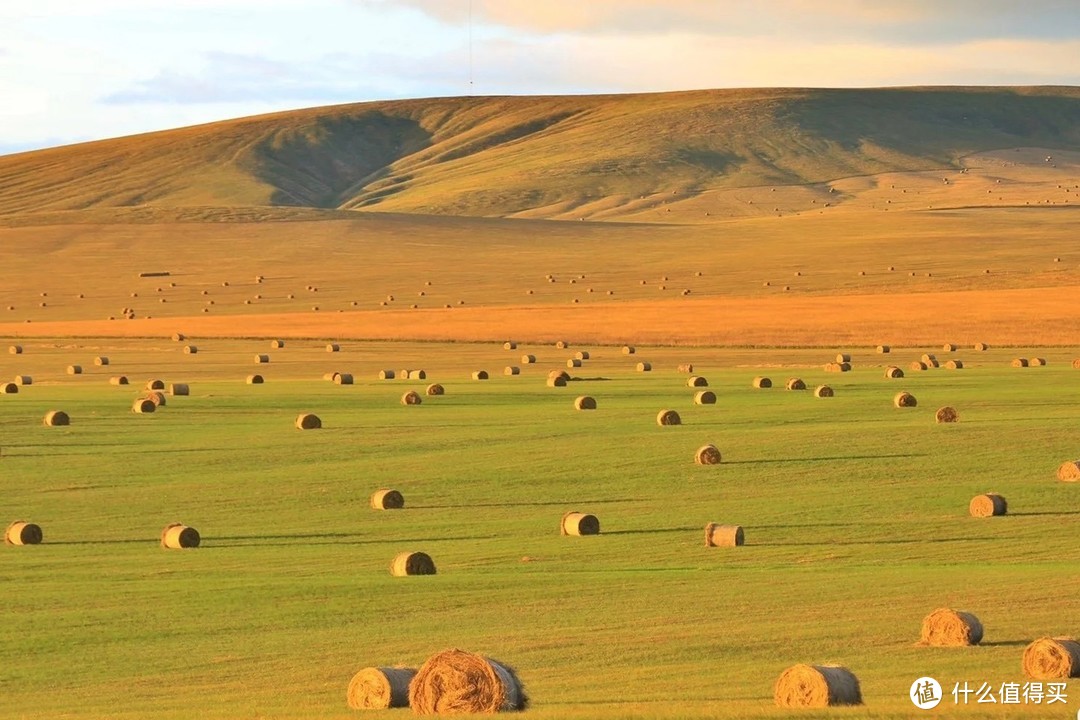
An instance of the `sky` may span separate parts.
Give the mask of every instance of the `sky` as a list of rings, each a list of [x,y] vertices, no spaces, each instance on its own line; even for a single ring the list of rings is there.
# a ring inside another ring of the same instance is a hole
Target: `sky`
[[[922,85],[1080,85],[1080,0],[566,0],[1,0],[0,5],[0,154],[297,108],[386,99],[462,95],[619,93],[743,87],[865,87]]]

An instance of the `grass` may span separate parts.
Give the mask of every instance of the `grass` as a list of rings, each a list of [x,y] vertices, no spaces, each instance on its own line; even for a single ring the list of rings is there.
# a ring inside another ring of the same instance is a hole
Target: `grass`
[[[451,645],[486,653],[517,666],[535,703],[529,717],[786,717],[771,705],[771,682],[792,662],[844,662],[860,676],[867,706],[805,716],[910,717],[908,685],[926,673],[944,683],[1021,681],[1020,652],[1036,636],[1071,632],[1068,609],[1077,593],[1074,541],[1080,522],[1076,488],[1052,479],[1057,463],[1075,456],[1074,349],[1044,349],[1047,368],[1009,369],[1010,350],[965,355],[963,371],[935,370],[887,382],[880,367],[935,348],[896,349],[890,357],[854,348],[854,372],[828,375],[820,368],[836,351],[640,348],[627,358],[615,347],[595,347],[580,376],[607,378],[544,388],[545,373],[574,351],[522,344],[511,353],[494,344],[346,343],[340,355],[325,354],[321,343],[296,341],[271,354],[264,387],[242,384],[263,341],[199,340],[200,355],[183,356],[171,341],[27,341],[23,357],[0,356],[0,372],[34,374],[35,385],[0,399],[6,513],[42,524],[47,542],[39,547],[2,549],[7,595],[0,649],[12,662],[4,672],[4,717],[348,717],[344,696],[350,674],[368,664],[421,663],[427,655]],[[974,611],[988,628],[984,647],[949,651],[915,648],[921,617],[940,605]],[[190,382],[192,394],[147,417],[128,411],[136,389],[110,387],[106,377],[118,373]],[[448,393],[410,409],[397,404],[402,391],[425,383],[375,380],[378,368],[423,367]],[[200,529],[204,545],[195,552],[166,552],[156,547],[159,529],[177,519]],[[815,400],[810,391],[751,390],[750,378],[761,373],[833,385],[836,398]],[[386,568],[397,551],[428,551],[440,570],[436,577],[391,578]],[[748,545],[737,550],[705,549],[702,529],[709,520],[744,524]],[[567,509],[597,514],[604,534],[590,538],[560,538],[557,521]],[[982,521],[965,516],[969,497],[987,490],[1007,496],[1011,515]],[[717,406],[696,407],[676,364],[690,360],[719,397]],[[526,351],[542,357],[519,377],[471,381],[472,369],[495,369]],[[397,487],[407,498],[404,511],[371,512],[367,496],[378,487]],[[62,375],[63,365],[106,351],[114,364],[75,379]],[[725,453],[720,467],[695,467],[692,452],[709,441]],[[326,429],[300,433],[291,422],[301,410],[319,413]],[[70,428],[41,428],[40,417],[55,406],[72,414]],[[319,379],[330,368],[354,371],[358,385],[343,388]],[[660,407],[678,408],[685,425],[659,429],[653,418]],[[961,410],[959,425],[936,426],[932,412],[947,403]],[[890,400],[899,388],[917,395],[919,408],[897,411]],[[586,392],[598,399],[596,412],[574,412],[573,397]],[[964,717],[1000,717],[1002,712],[970,707]],[[1027,707],[1023,715],[1056,716],[1054,708]],[[650,375],[631,369],[643,357],[655,363]]]

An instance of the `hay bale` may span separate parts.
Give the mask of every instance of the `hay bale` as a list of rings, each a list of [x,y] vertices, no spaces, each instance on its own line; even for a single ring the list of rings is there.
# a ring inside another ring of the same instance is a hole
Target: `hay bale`
[[[445,388],[441,384],[435,383],[427,386],[425,391],[428,396],[441,396],[445,394]]]
[[[650,372],[652,368],[651,363],[647,362],[639,362],[636,366],[636,372]]]
[[[20,345],[10,345],[9,348],[9,353],[15,355],[23,353],[23,347]]]
[[[13,382],[9,382],[0,384],[0,394],[18,394],[18,385]]]
[[[43,538],[43,534],[39,525],[20,520],[11,523],[5,530],[4,539],[5,544],[13,546],[20,546],[41,544]]]
[[[581,361],[585,361],[590,359],[590,353],[587,351],[579,351],[574,354],[574,359]]]
[[[689,363],[684,363],[677,366],[676,371],[682,373],[693,373],[694,369],[693,364]]]
[[[95,366],[108,366],[110,363],[109,358],[105,356],[98,356],[94,358],[94,362]]]
[[[173,342],[183,342],[186,338],[184,334],[180,333],[174,333],[171,338]]]
[[[582,360],[575,358],[571,358],[566,361],[566,366],[569,368],[578,368],[582,367]]]
[[[953,423],[959,421],[959,415],[955,408],[948,406],[943,406],[936,411],[935,418],[937,423]]]
[[[560,534],[566,536],[574,536],[595,535],[600,533],[600,524],[597,517],[590,514],[575,511],[571,511],[564,514],[560,522]]]
[[[257,384],[264,384],[264,379],[262,375],[258,374],[254,374],[246,376],[246,384],[252,385]]]
[[[45,426],[55,427],[58,426],[66,426],[70,425],[70,417],[64,411],[54,410],[48,412],[44,417],[43,421]]]
[[[877,345],[876,348],[876,352],[880,354],[887,354],[891,352],[890,346],[884,345]]]
[[[408,371],[408,380],[426,380],[427,376],[426,371],[420,369]]]
[[[451,648],[430,657],[420,669],[409,686],[409,704],[416,715],[488,714],[504,711],[519,711],[527,708],[528,700],[523,687],[514,670],[507,665],[493,659]]]
[[[744,545],[744,532],[742,527],[737,525],[722,525],[710,522],[705,527],[705,547],[736,547]]]
[[[370,499],[370,504],[372,509],[384,510],[389,509],[400,509],[404,507],[404,499],[402,493],[396,490],[387,488],[377,490],[373,493]]]
[[[1072,368],[1075,369],[1080,369],[1080,358],[1077,359],[1074,359],[1073,363],[1072,361]]]
[[[799,378],[789,378],[786,384],[786,389],[790,391],[797,390],[805,390],[806,386],[803,380]]]
[[[163,392],[157,391],[150,391],[146,396],[146,398],[152,401],[158,407],[166,406],[166,398]]]
[[[182,352],[185,354],[193,355],[198,353],[198,349],[197,346],[191,345],[184,345]]]
[[[162,530],[160,537],[160,544],[162,548],[169,549],[187,549],[199,547],[201,540],[200,535],[196,529],[185,525],[181,523],[171,523]]]
[[[917,371],[924,371],[928,369],[927,364],[920,361],[913,361],[909,367],[910,370]]]
[[[914,396],[907,392],[900,392],[895,395],[893,400],[895,407],[899,408],[912,407],[917,407],[917,401]]]
[[[546,383],[548,387],[567,387],[567,378],[562,374],[558,375],[553,375],[548,377]]]
[[[954,370],[959,369],[963,369],[964,366],[962,361],[957,359],[947,361],[944,366],[946,369],[950,369]]]
[[[378,379],[383,380],[391,380],[395,378],[395,371],[388,369],[380,370],[378,374]]]
[[[24,386],[28,386],[33,384],[32,376],[26,375],[16,375],[14,380],[17,385]]]
[[[839,353],[836,357],[835,362],[838,364],[851,362],[851,355],[844,353]]]
[[[436,567],[431,557],[424,552],[401,552],[393,558],[390,568],[391,575],[397,577],[421,575],[436,575]]]
[[[826,385],[821,385],[816,388],[814,392],[814,396],[818,398],[823,398],[834,397],[834,390],[830,386]]]
[[[1011,367],[1018,368],[1028,367],[1028,360],[1025,358],[1016,358],[1011,361]]]
[[[676,411],[666,409],[659,411],[656,417],[657,424],[661,426],[672,426],[681,425],[681,418]]]
[[[694,404],[699,405],[711,405],[716,403],[717,397],[714,392],[707,390],[702,390],[694,394]]]
[[[400,400],[402,405],[419,405],[423,402],[421,397],[416,391],[408,391],[403,394]]]
[[[823,367],[824,372],[833,372],[837,373],[842,372],[842,365],[838,363],[829,362],[831,363],[826,363]]]
[[[718,448],[712,444],[707,444],[698,448],[695,452],[694,458],[695,464],[702,465],[709,465],[720,464],[722,460],[722,455]]]
[[[285,347],[284,341],[279,339],[273,339],[270,344],[271,349],[281,349]]]
[[[354,378],[352,374],[348,373],[335,373],[334,377],[333,382],[338,385],[354,385]]]
[[[972,348],[976,351],[987,351],[989,348],[988,344],[982,342],[977,342]]]
[[[905,376],[903,370],[899,367],[890,365],[885,368],[884,375],[885,379],[901,379]]]
[[[575,399],[574,406],[576,410],[593,410],[597,409],[597,404],[595,399],[590,396],[580,396]]]
[[[762,376],[758,376],[753,379],[752,383],[752,387],[756,389],[766,389],[772,387],[772,382],[770,378]]]
[[[1044,358],[1037,357],[1029,359],[1029,367],[1039,367],[1047,365],[1047,361]]]
[[[503,349],[509,351],[517,349],[517,343],[512,341],[508,341],[503,344]]]
[[[936,356],[928,353],[924,353],[920,358],[921,361],[929,366],[936,364]]]
[[[570,346],[565,342],[563,341],[557,341],[555,344],[556,349],[565,349]]]
[[[941,347],[944,352],[955,352],[957,348],[956,344],[946,343]]]
[[[1066,482],[1075,482],[1080,481],[1080,461],[1068,461],[1059,466],[1056,475],[1058,480]]]
[[[182,383],[170,383],[168,390],[168,394],[172,396],[190,396],[190,389],[188,384]]]
[[[368,667],[357,672],[350,681],[347,690],[347,703],[350,709],[358,710],[367,709],[379,710],[383,709],[409,707],[409,684],[418,671],[414,668],[398,667]]]
[[[702,376],[691,376],[687,381],[687,386],[692,388],[697,387],[708,387],[708,382],[706,378]]]
[[[536,356],[531,354],[526,354],[521,357],[521,362],[523,365],[534,364],[536,363]]]
[[[132,412],[138,414],[149,414],[156,411],[157,406],[151,399],[143,397],[145,398],[139,398],[134,401],[132,407]]]
[[[932,612],[923,619],[918,645],[937,647],[949,647],[970,646],[979,644],[983,637],[983,626],[974,614],[940,607]]]
[[[340,345],[336,343],[330,343],[325,346],[326,352],[340,352]]]
[[[986,517],[999,516],[1007,514],[1007,500],[1002,496],[995,493],[988,493],[975,496],[969,503],[969,514],[973,517]]]
[[[125,376],[112,376],[109,381],[111,385],[117,386],[121,386],[128,385],[130,380]]]
[[[303,430],[318,429],[322,428],[321,419],[316,415],[309,413],[300,413],[295,420],[295,428]]]
[[[270,357],[266,354],[256,354],[254,357],[254,362],[257,364],[265,364],[270,362]]]
[[[1039,680],[1066,679],[1080,677],[1080,642],[1070,637],[1043,637],[1035,640],[1025,648],[1022,661],[1023,672],[1028,677]]]
[[[778,678],[774,687],[774,701],[778,707],[825,707],[843,705],[862,705],[862,698],[859,682],[855,675],[845,667],[830,665],[814,665],[800,664],[788,668]]]
[[[520,374],[520,368],[516,366],[505,366],[503,373],[506,376],[515,376]]]
[[[83,371],[81,365],[71,365],[67,367],[66,371],[68,375],[75,375],[82,374]]]
[[[636,348],[633,346],[626,345],[622,347],[621,351],[623,355],[632,355],[636,353]]]
[[[472,376],[472,380],[488,380],[489,376],[488,372],[484,370],[473,371]]]
[[[572,379],[570,374],[567,371],[559,369],[549,371],[548,375],[548,379],[558,377],[568,382]]]

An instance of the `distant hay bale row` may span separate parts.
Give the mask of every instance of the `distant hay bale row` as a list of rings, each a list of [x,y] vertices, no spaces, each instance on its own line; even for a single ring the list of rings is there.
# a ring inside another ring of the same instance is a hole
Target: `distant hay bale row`
[[[574,511],[570,511],[563,515],[560,522],[560,535],[573,536],[595,535],[600,533],[600,524],[597,517],[590,514]]]
[[[1080,642],[1070,637],[1043,637],[1034,641],[1026,647],[1022,660],[1022,667],[1025,675],[1033,679],[1046,680],[1066,679],[1080,677]]]
[[[394,489],[386,488],[375,490],[370,499],[370,504],[373,509],[385,510],[388,509],[400,509],[404,507],[405,502],[402,493]]]
[[[171,549],[186,549],[199,547],[201,541],[201,537],[196,529],[185,525],[181,523],[171,523],[162,530],[160,538],[160,543],[162,548]]]
[[[423,552],[402,552],[395,556],[391,563],[390,572],[393,577],[402,577],[422,575],[436,575],[436,567],[431,557]]]
[[[710,522],[705,527],[705,543],[706,547],[738,547],[744,545],[744,532],[742,527],[737,525],[722,525]]]
[[[895,395],[893,401],[896,408],[917,407],[917,400],[913,395],[907,392],[900,392]]]
[[[996,493],[988,493],[975,496],[969,503],[969,514],[973,517],[985,517],[1002,516],[1007,514],[1007,502],[1004,497]]]
[[[43,532],[39,525],[21,520],[10,523],[10,525],[5,529],[4,540],[5,544],[15,546],[36,545],[41,543],[43,539]]]
[[[924,646],[941,647],[974,646],[981,642],[984,632],[982,624],[974,614],[940,607],[927,615],[922,622],[919,644]]]
[[[752,386],[756,389],[766,389],[772,387],[772,383],[771,378],[760,376],[754,378],[752,382]]]
[[[788,668],[779,676],[774,687],[774,701],[778,707],[826,707],[844,705],[862,705],[862,698],[859,682],[855,675],[845,667],[833,665],[812,665],[800,664]]]
[[[409,685],[417,672],[416,668],[396,667],[368,667],[357,672],[351,679],[347,689],[347,703],[350,709],[357,710],[369,709],[373,710],[408,707],[409,703]]]
[[[419,670],[409,686],[409,704],[416,715],[490,714],[498,712],[524,710],[528,705],[528,698],[520,681],[512,667],[493,659],[451,648],[429,658]]]

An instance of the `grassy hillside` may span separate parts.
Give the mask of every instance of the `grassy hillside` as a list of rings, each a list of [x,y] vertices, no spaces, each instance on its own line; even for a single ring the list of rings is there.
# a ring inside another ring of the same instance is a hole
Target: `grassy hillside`
[[[1080,142],[1080,88],[917,88],[865,90],[735,90],[608,96],[455,98],[366,103],[276,114],[9,156],[0,158],[0,215],[125,206],[288,206],[378,210],[459,215],[559,217],[582,216],[615,217],[671,200],[726,190],[764,186],[809,186],[843,178],[891,172],[959,168],[962,158],[976,152],[1014,147],[1075,148]]]

